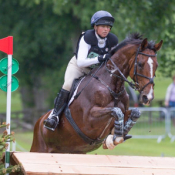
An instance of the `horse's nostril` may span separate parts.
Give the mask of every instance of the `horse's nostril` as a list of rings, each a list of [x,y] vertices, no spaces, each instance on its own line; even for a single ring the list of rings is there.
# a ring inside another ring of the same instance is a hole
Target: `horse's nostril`
[[[148,101],[148,99],[146,95],[143,95],[142,98],[144,104],[145,102],[145,105]]]

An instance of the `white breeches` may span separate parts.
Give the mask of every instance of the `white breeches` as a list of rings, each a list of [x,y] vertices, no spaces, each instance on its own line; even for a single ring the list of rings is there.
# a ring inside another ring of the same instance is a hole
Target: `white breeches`
[[[70,90],[72,86],[72,82],[73,84],[74,79],[78,78],[84,75],[84,74],[88,74],[90,70],[89,68],[85,67],[80,68],[80,67],[77,66],[77,61],[75,56],[69,61],[65,74],[64,79],[64,83],[62,87],[64,89],[68,91],[70,91]]]

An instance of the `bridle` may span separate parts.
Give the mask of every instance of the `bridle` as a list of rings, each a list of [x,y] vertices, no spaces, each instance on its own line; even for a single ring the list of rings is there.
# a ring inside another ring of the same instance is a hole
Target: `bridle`
[[[149,84],[153,84],[154,86],[154,80],[155,76],[152,78],[146,76],[141,74],[137,73],[137,63],[138,65],[137,60],[139,54],[144,55],[150,57],[156,57],[156,53],[155,55],[144,54],[146,53],[140,52],[140,48],[139,46],[135,57],[134,70],[134,77],[136,81],[135,81],[138,85],[139,86],[138,80],[138,76],[143,77],[150,80],[149,81],[146,85],[144,85],[141,90],[139,87],[140,92],[141,91],[143,91],[145,87],[149,85]]]
[[[107,60],[106,63],[106,68],[110,74],[111,74],[116,77],[121,79],[122,80],[126,82],[135,90],[143,91],[145,87],[149,85],[149,84],[153,84],[154,86],[154,80],[155,76],[152,78],[146,76],[142,74],[139,74],[137,71],[137,64],[138,66],[137,59],[139,54],[144,55],[150,57],[155,57],[156,55],[157,54],[153,55],[146,54],[140,51],[140,46],[139,46],[136,53],[134,61],[130,69],[130,71],[134,63],[134,75],[133,79],[135,79],[134,84],[133,82],[129,82],[127,79],[120,70],[117,66],[110,57],[110,59],[109,59],[113,65],[114,67],[114,69],[112,70],[108,69],[107,64]],[[149,79],[149,82],[146,84],[145,84],[141,89],[138,82],[138,76],[148,79]],[[116,75],[115,72],[118,71],[120,75],[121,76]]]

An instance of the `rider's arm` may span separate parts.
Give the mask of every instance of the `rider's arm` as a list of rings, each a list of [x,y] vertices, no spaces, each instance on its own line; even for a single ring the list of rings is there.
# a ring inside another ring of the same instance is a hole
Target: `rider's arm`
[[[89,67],[91,65],[99,63],[98,58],[98,57],[91,58],[87,58],[88,56],[88,51],[89,51],[91,47],[92,46],[88,44],[84,41],[84,37],[83,35],[79,43],[79,47],[77,55],[77,63],[78,67]]]

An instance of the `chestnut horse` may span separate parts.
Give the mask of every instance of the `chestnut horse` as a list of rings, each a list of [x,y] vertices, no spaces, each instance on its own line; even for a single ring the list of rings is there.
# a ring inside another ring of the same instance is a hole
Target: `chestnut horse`
[[[124,82],[126,82],[133,88],[139,91],[140,95],[140,102],[144,104],[148,104],[154,99],[154,82],[155,72],[158,66],[156,53],[161,47],[163,42],[162,40],[157,44],[153,41],[148,42],[147,38],[143,39],[141,34],[135,33],[129,36],[110,52],[112,56],[106,63],[102,63],[99,67],[93,69],[90,74],[86,75],[79,86],[77,92],[79,95],[66,109],[62,114],[59,125],[54,132],[45,128],[42,122],[49,116],[50,112],[47,113],[40,118],[35,124],[33,141],[32,146],[30,151],[33,152],[58,153],[86,153],[94,150],[98,148],[103,144],[103,148],[113,149],[117,144],[121,143],[127,138],[129,130],[132,128],[136,121],[140,116],[140,113],[137,109],[129,110],[129,97],[124,86]],[[129,75],[134,82],[130,82],[126,79]]]

